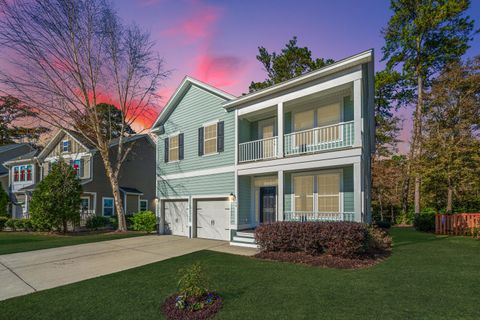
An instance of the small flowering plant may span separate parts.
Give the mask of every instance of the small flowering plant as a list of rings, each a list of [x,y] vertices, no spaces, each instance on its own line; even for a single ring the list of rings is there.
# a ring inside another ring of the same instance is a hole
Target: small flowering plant
[[[163,314],[169,319],[207,319],[214,316],[220,309],[223,304],[223,299],[216,293],[210,289],[204,271],[199,263],[195,263],[190,267],[180,270],[180,275],[178,283],[178,289],[177,293],[167,298],[162,307]]]

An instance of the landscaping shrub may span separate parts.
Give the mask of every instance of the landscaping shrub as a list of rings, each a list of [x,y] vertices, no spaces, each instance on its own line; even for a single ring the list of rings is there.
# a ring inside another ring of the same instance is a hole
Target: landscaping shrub
[[[13,231],[15,231],[16,227],[15,229],[15,219],[11,218],[10,218],[6,221],[5,226],[9,228]]]
[[[134,215],[132,214],[126,214],[125,217],[126,225],[128,230],[131,230],[133,227],[133,223],[132,219]],[[111,217],[110,216],[109,221],[110,225],[115,229],[119,228],[118,227],[118,218],[116,215]]]
[[[86,222],[86,227],[87,229],[96,230],[100,228],[103,228],[109,225],[110,223],[110,218],[101,216],[93,216],[89,218],[88,218]]]
[[[435,214],[429,213],[422,213],[418,215],[417,215],[414,220],[414,226],[417,231],[430,232],[434,232],[435,230]]]
[[[25,231],[34,231],[35,229],[31,220],[32,219],[23,219],[23,226]]]
[[[133,229],[137,231],[143,231],[149,233],[155,231],[156,227],[156,218],[155,214],[151,211],[141,211],[133,215],[132,219],[133,225]]]
[[[0,231],[2,231],[5,227],[6,223],[9,218],[8,217],[0,216]]]
[[[310,255],[319,255],[324,253],[329,255],[347,258],[353,258],[367,253],[381,245],[376,243],[371,239],[376,239],[377,234],[372,235],[367,225],[353,222],[277,222],[275,223],[262,225],[256,228],[255,233],[255,238],[262,251],[273,252],[303,252]]]
[[[8,207],[9,199],[8,195],[1,185],[0,186],[0,217],[7,217],[7,219],[9,215],[8,212]]]
[[[388,233],[383,229],[373,225],[368,228],[368,233],[369,239],[368,246],[368,251],[372,253],[381,252],[385,252],[391,248],[392,240]]]
[[[383,229],[387,229],[391,228],[391,222],[383,220],[384,221],[375,221],[374,225],[375,224],[378,227]]]
[[[24,229],[24,220],[22,219],[16,219],[15,218],[14,223],[15,230],[20,230]]]

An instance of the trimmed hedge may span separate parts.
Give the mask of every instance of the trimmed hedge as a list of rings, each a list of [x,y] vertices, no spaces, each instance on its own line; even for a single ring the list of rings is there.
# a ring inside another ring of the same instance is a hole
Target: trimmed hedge
[[[368,225],[354,222],[277,222],[270,224],[263,224],[256,228],[255,233],[255,238],[262,251],[269,252],[303,252],[310,255],[328,254],[334,256],[346,258],[354,258],[374,251],[383,250],[382,246],[389,246],[389,242],[381,239],[383,236],[388,237],[385,233],[378,233],[372,234]]]

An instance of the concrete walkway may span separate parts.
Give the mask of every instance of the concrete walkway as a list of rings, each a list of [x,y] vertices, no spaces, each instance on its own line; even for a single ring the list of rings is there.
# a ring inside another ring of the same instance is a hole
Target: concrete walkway
[[[253,255],[257,250],[247,248],[230,246],[227,242],[201,239],[190,239],[173,236],[153,236],[148,236],[129,238],[85,244],[4,255],[0,255],[0,300],[22,295],[116,272],[206,249],[221,252],[244,255]]]

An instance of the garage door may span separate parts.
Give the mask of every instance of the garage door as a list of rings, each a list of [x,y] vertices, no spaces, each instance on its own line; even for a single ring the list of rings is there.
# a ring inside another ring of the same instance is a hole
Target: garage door
[[[213,200],[209,199],[210,200],[198,200],[196,204],[197,218],[197,237],[202,238],[230,241],[229,223],[230,209],[230,202],[225,199],[217,199]]]
[[[165,223],[165,230],[167,234],[170,234],[182,236],[189,236],[188,221],[188,201],[164,201]]]

